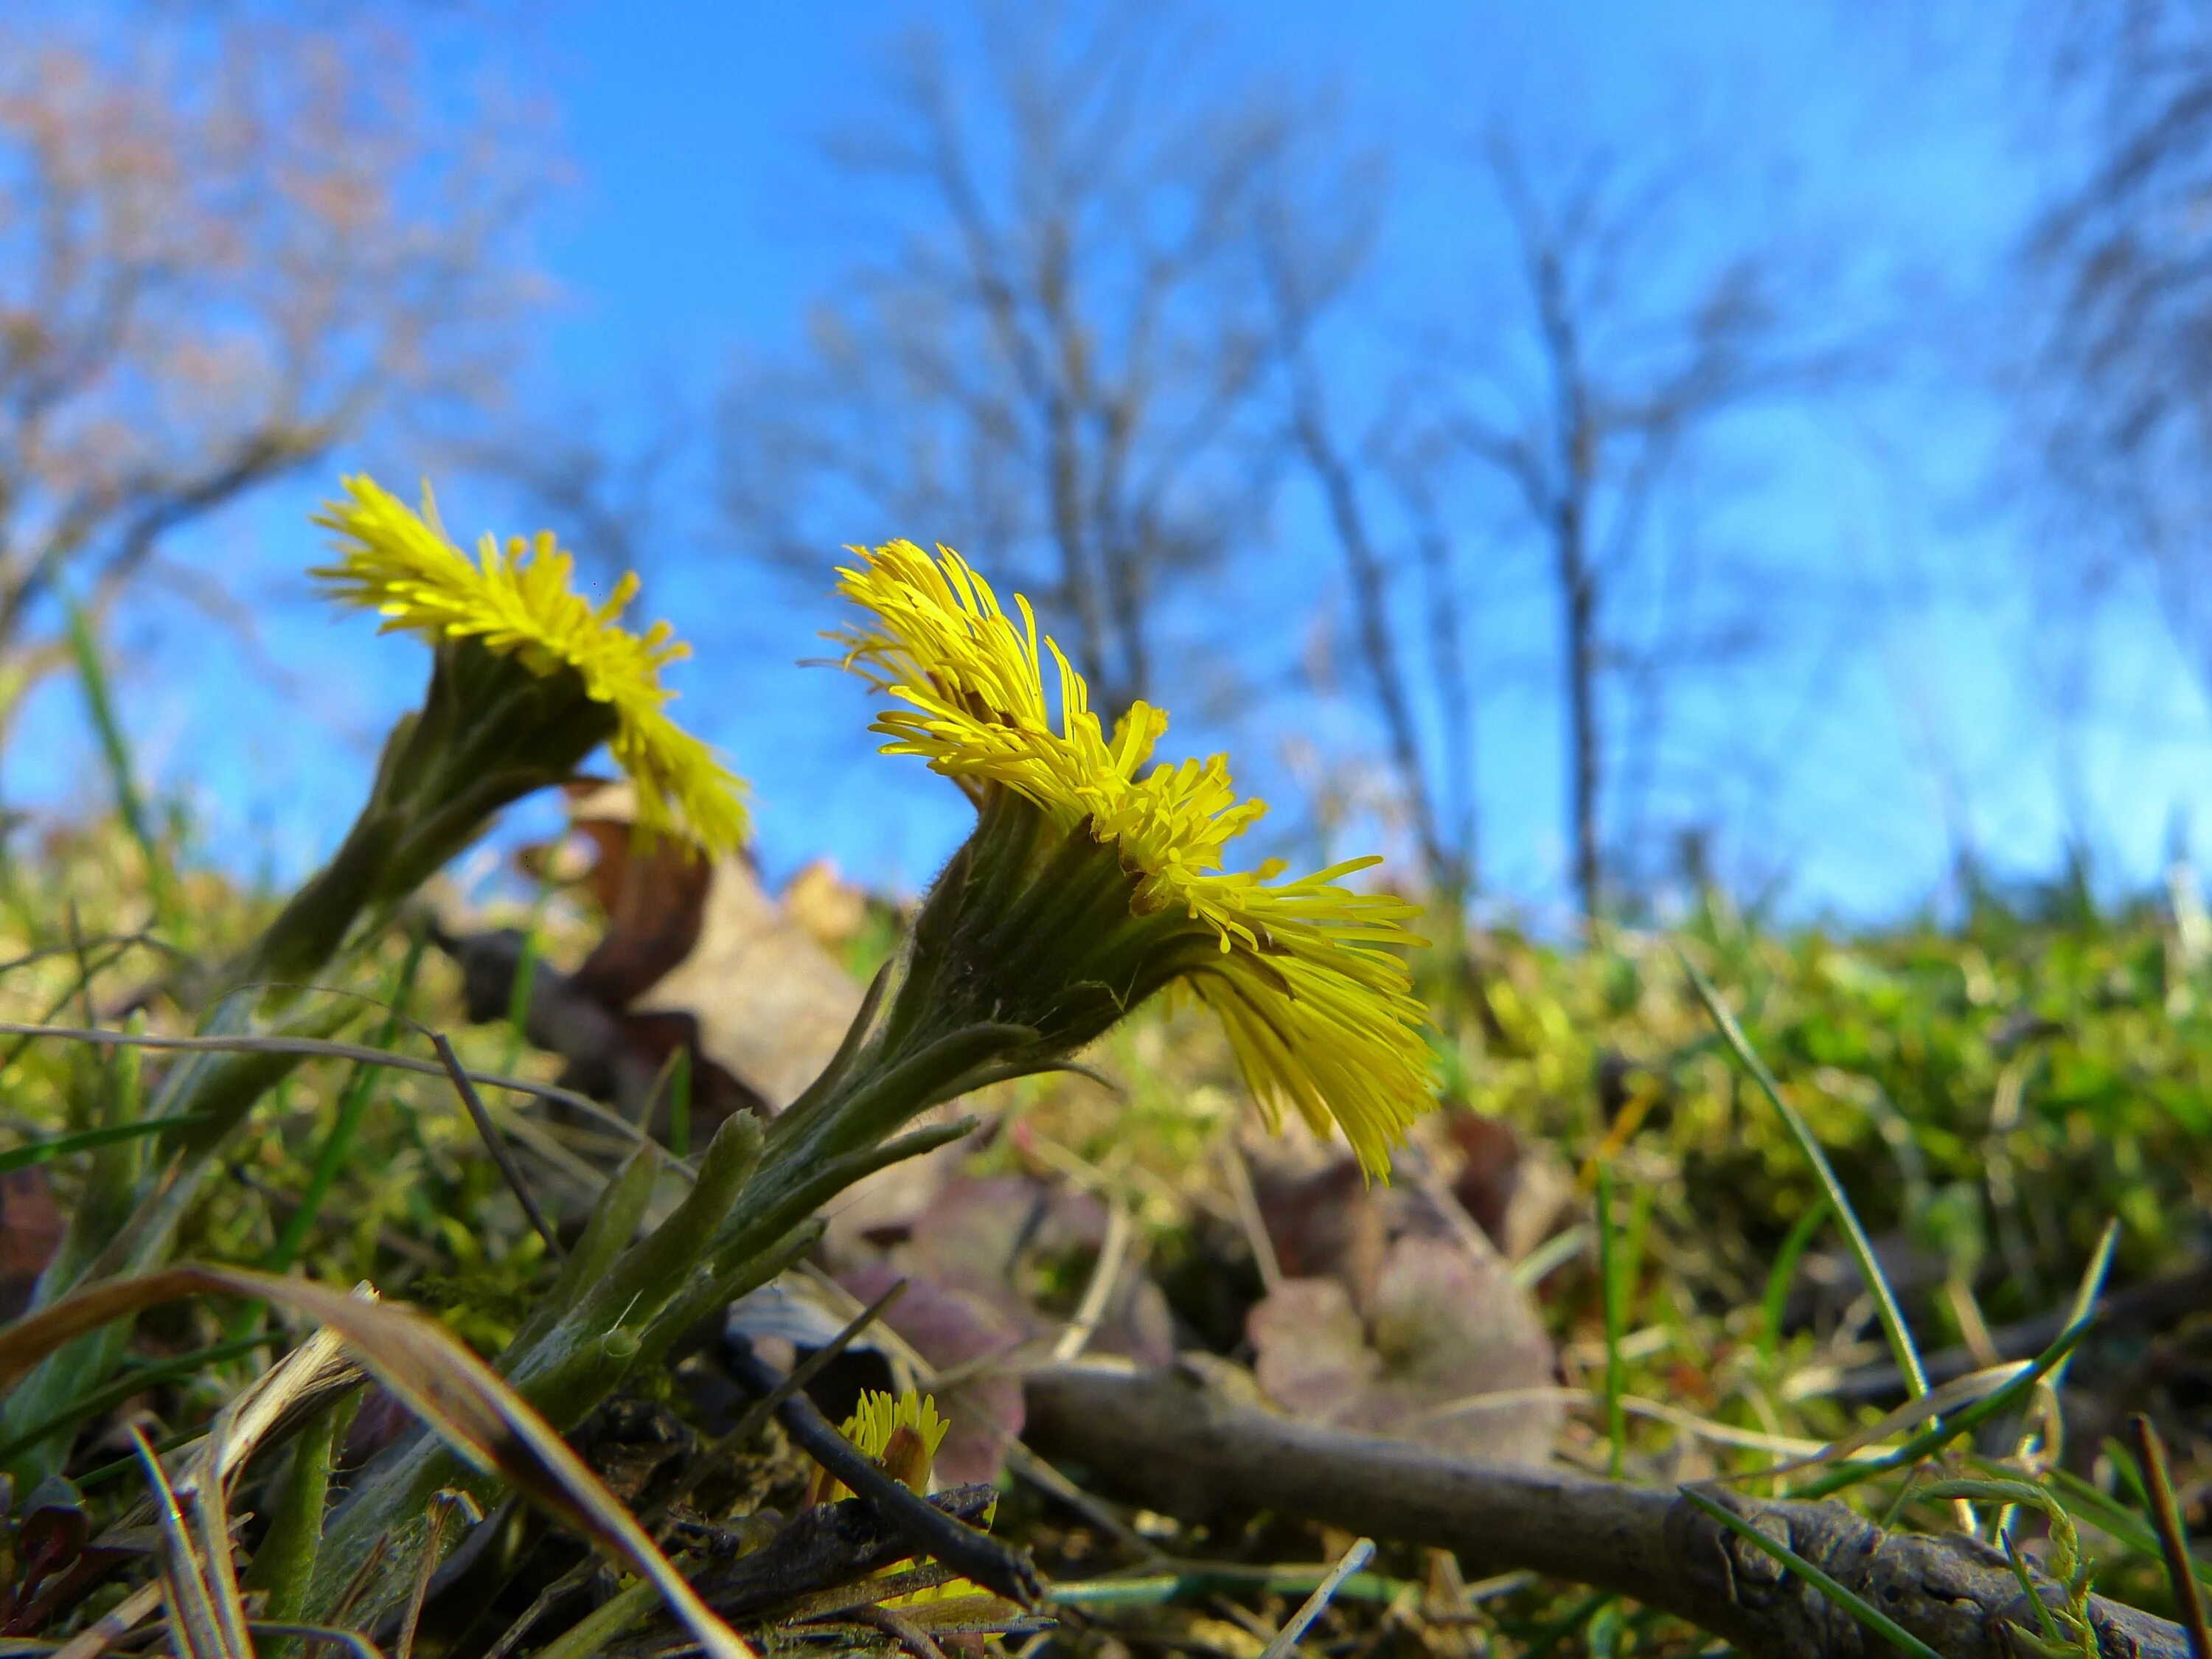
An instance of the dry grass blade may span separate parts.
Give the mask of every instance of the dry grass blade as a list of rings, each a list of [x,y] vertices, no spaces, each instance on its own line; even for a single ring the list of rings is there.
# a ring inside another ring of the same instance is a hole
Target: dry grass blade
[[[1361,1537],[1355,1541],[1297,1611],[1267,1644],[1260,1659],[1286,1659],[1306,1632],[1333,1600],[1339,1588],[1372,1559],[1376,1547],[1373,1539]]]
[[[44,1023],[0,1021],[0,1036],[73,1041],[99,1046],[137,1048],[165,1051],[287,1054],[354,1061],[441,1079],[449,1075],[444,1064],[366,1045],[320,1038],[248,1034],[173,1036],[90,1026],[75,1027]],[[580,1092],[502,1074],[465,1069],[465,1074],[472,1085],[518,1093],[563,1106],[637,1145],[647,1138],[637,1126]],[[671,1159],[669,1167],[689,1177],[696,1172],[690,1160]]]
[[[256,1297],[290,1308],[333,1329],[350,1346],[366,1368],[465,1458],[508,1481],[658,1589],[712,1659],[753,1659],[751,1649],[702,1602],[633,1516],[528,1403],[445,1328],[401,1306],[368,1303],[327,1287],[241,1269],[182,1264],[142,1278],[101,1282],[70,1296],[0,1333],[0,1389],[9,1385],[52,1350],[75,1337],[152,1306],[198,1292]]]
[[[2162,1557],[2181,1624],[2189,1638],[2192,1659],[2212,1659],[2212,1633],[2209,1633],[2203,1596],[2190,1560],[2186,1535],[2175,1495],[2164,1443],[2148,1417],[2140,1413],[2130,1415],[2130,1426],[2148,1494]]]
[[[447,1037],[441,1031],[430,1034],[435,1051],[487,1150],[556,1262],[565,1260],[566,1253],[554,1229],[507,1149],[503,1138]]]
[[[411,1659],[420,1620],[441,1558],[443,1536],[454,1515],[460,1515],[465,1525],[473,1526],[483,1521],[483,1510],[469,1494],[452,1489],[441,1489],[430,1500],[429,1524],[404,1613],[396,1645],[397,1659]]]
[[[164,1593],[161,1581],[158,1577],[137,1589],[110,1610],[51,1653],[52,1659],[99,1659],[161,1606]]]
[[[1727,1482],[1763,1480],[1826,1465],[1880,1444],[1897,1431],[1990,1397],[2036,1370],[2033,1361],[2017,1361],[1968,1374],[1905,1402],[1876,1422],[1825,1445],[1820,1450],[1760,1469],[1721,1478]]]
[[[173,1641],[181,1659],[251,1659],[251,1648],[244,1632],[245,1618],[234,1579],[216,1569],[215,1561],[228,1566],[228,1538],[220,1538],[212,1559],[205,1559],[196,1543],[179,1499],[150,1443],[134,1423],[129,1432],[152,1492],[158,1547],[159,1573]]]
[[[1091,1275],[1074,1315],[1055,1340],[1051,1356],[1055,1362],[1065,1363],[1078,1358],[1098,1328],[1120,1280],[1134,1231],[1128,1209],[1118,1202],[1109,1206],[1105,1235]]]
[[[327,1328],[317,1331],[270,1371],[257,1379],[224,1407],[211,1425],[204,1448],[177,1485],[183,1494],[209,1490],[227,1494],[231,1480],[272,1432],[309,1414],[361,1382],[364,1372],[347,1353],[339,1337]],[[362,1300],[374,1301],[374,1292],[364,1284],[354,1293]]]

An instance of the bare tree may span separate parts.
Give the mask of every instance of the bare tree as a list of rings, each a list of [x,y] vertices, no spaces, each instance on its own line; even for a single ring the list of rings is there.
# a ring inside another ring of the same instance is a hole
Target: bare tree
[[[1468,389],[1444,420],[1465,456],[1507,485],[1528,542],[1543,558],[1559,613],[1573,885],[1584,916],[1595,917],[1608,897],[1607,792],[1611,775],[1647,776],[1666,720],[1665,698],[1680,672],[1745,650],[1753,640],[1759,605],[1752,585],[1740,581],[1733,608],[1701,604],[1707,540],[1692,523],[1661,535],[1654,513],[1721,423],[1757,399],[1802,392],[1837,366],[1832,352],[1808,349],[1782,313],[1772,275],[1754,252],[1725,257],[1684,279],[1680,249],[1668,247],[1669,190],[1599,161],[1576,166],[1540,188],[1508,147],[1495,148],[1491,166],[1510,232],[1510,252],[1526,305],[1525,323],[1488,331]]]
[[[2034,484],[2057,483],[2030,498],[2060,508],[2048,545],[2068,603],[2118,578],[2141,578],[2160,605],[2175,641],[2206,690],[2212,691],[2212,13],[2174,0],[2119,0],[2030,8],[2033,46],[2049,52],[2055,74],[2033,113],[2039,129],[2080,141],[2045,149],[2083,160],[2060,178],[2026,246],[2032,325],[2022,409],[2032,426]]]
[[[1049,9],[987,11],[979,78],[963,84],[939,35],[908,40],[869,123],[838,136],[830,152],[844,185],[909,228],[816,313],[806,362],[740,379],[719,422],[726,501],[740,533],[818,572],[823,547],[866,535],[944,540],[1017,577],[1072,623],[1072,645],[1111,710],[1158,687],[1164,614],[1182,585],[1248,535],[1262,501],[1248,453],[1275,358],[1275,331],[1249,256],[1256,216],[1272,204],[1298,126],[1291,111],[1263,99],[1221,100],[1219,84],[1193,75],[1203,55],[1159,9],[1098,8],[1093,22]]]
[[[0,30],[0,730],[13,716],[27,688],[67,663],[66,603],[103,618],[183,526],[328,453],[394,404],[418,416],[477,404],[497,383],[508,323],[529,288],[509,240],[530,189],[500,152],[511,133],[478,111],[453,127],[431,119],[409,96],[410,58],[393,39],[369,27],[300,31],[278,21],[218,16],[146,26],[95,45],[63,26]]]
[[[1474,689],[1468,678],[1453,546],[1435,491],[1438,454],[1407,437],[1429,414],[1397,398],[1385,399],[1386,413],[1356,439],[1346,434],[1314,338],[1322,318],[1367,250],[1370,227],[1356,211],[1320,245],[1290,213],[1271,216],[1258,244],[1281,361],[1287,447],[1316,488],[1346,568],[1358,653],[1389,756],[1439,913],[1455,917],[1477,885],[1476,817],[1472,789]],[[1422,653],[1409,648],[1397,620],[1396,573],[1417,568],[1427,623]],[[1426,738],[1419,704],[1426,690],[1442,743]],[[1374,204],[1377,193],[1370,188],[1335,192],[1339,200]],[[1426,687],[1415,684],[1425,654],[1428,672]]]

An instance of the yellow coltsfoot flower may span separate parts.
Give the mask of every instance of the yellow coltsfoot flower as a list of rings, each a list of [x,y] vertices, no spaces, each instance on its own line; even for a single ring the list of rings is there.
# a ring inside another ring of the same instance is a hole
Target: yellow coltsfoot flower
[[[661,684],[660,669],[690,654],[664,621],[636,635],[618,620],[639,589],[637,576],[626,573],[605,604],[595,605],[572,588],[574,560],[548,532],[501,544],[486,533],[474,562],[447,537],[427,488],[420,514],[366,476],[343,480],[347,500],[328,503],[314,521],[337,535],[338,562],[311,570],[333,599],[380,614],[384,630],[411,632],[435,644],[471,641],[544,678],[573,673],[587,698],[611,711],[615,721],[608,748],[636,787],[641,832],[679,834],[714,854],[732,850],[743,841],[746,823],[739,782],[704,743],[680,728],[664,711],[673,693]]]
[[[337,535],[337,561],[312,571],[337,602],[380,612],[386,629],[415,632],[433,645],[431,674],[422,705],[401,719],[386,738],[369,797],[331,861],[300,889],[236,968],[241,981],[308,981],[368,915],[388,915],[427,878],[483,832],[502,808],[535,790],[571,778],[593,750],[605,743],[637,787],[640,834],[671,833],[713,854],[735,848],[745,830],[738,784],[708,747],[668,719],[659,669],[686,653],[663,624],[634,635],[617,620],[636,588],[627,577],[606,604],[595,606],[570,587],[573,562],[548,535],[501,547],[489,536],[474,563],[447,538],[428,502],[419,515],[366,477],[356,477],[315,521]]]
[[[951,1425],[939,1413],[933,1396],[909,1389],[898,1395],[876,1390],[863,1392],[852,1414],[840,1425],[840,1431],[860,1453],[881,1464],[886,1473],[921,1496],[928,1493],[934,1459]],[[819,1472],[811,1501],[817,1504],[835,1501],[850,1494],[827,1470]]]
[[[939,1414],[933,1397],[909,1389],[896,1395],[878,1390],[866,1391],[840,1430],[847,1440],[919,1495],[928,1494],[933,1460],[951,1425],[950,1420]],[[971,1597],[986,1599],[986,1592],[968,1580],[955,1578],[938,1585],[885,1600],[883,1606],[905,1607]],[[813,1504],[833,1502],[850,1495],[842,1485],[822,1470],[809,1498]],[[996,1507],[995,1499],[981,1521],[981,1528],[988,1531]],[[889,1578],[901,1570],[894,1568],[878,1576]]]
[[[874,723],[888,753],[915,755],[957,782],[976,801],[983,820],[926,906],[910,957],[937,997],[965,1000],[975,1017],[1030,1025],[1061,1047],[1088,1040],[1157,989],[1185,985],[1220,1018],[1249,1090],[1273,1121],[1287,1105],[1323,1134],[1334,1121],[1371,1176],[1387,1176],[1390,1147],[1434,1101],[1425,1018],[1398,950],[1421,943],[1404,927],[1419,908],[1395,896],[1352,890],[1341,880],[1380,860],[1358,859],[1285,882],[1279,862],[1247,872],[1224,872],[1225,846],[1265,812],[1264,803],[1237,797],[1224,756],[1146,766],[1168,724],[1164,712],[1139,702],[1108,732],[1088,704],[1088,686],[1018,594],[1009,617],[983,579],[947,549],[933,560],[910,541],[855,551],[862,562],[841,571],[840,592],[868,615],[866,624],[837,633],[848,665],[895,701]],[[951,973],[931,959],[960,957]]]

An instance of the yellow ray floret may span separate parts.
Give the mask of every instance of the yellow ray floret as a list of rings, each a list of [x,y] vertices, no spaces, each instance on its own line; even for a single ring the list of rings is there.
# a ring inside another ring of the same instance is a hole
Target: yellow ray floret
[[[660,669],[690,653],[663,622],[640,635],[623,627],[618,619],[639,587],[635,574],[624,575],[605,604],[595,607],[570,586],[574,562],[549,532],[501,544],[487,533],[474,563],[446,536],[427,488],[420,515],[365,476],[345,478],[346,501],[328,503],[313,521],[336,533],[338,562],[312,570],[331,598],[382,615],[384,631],[409,631],[431,641],[472,639],[546,677],[567,669],[579,674],[590,697],[614,710],[618,724],[609,749],[636,787],[641,831],[681,834],[717,854],[740,844],[746,824],[739,781],[706,744],[683,730],[664,711],[673,693],[660,684]]]
[[[872,624],[838,634],[850,666],[896,701],[872,726],[889,739],[884,752],[916,755],[975,793],[995,786],[1030,800],[1065,834],[1082,826],[1117,849],[1142,913],[1179,908],[1218,939],[1218,967],[1194,976],[1192,989],[1221,1018],[1249,1089],[1272,1117],[1289,1105],[1323,1133],[1333,1117],[1369,1171],[1387,1173],[1389,1146],[1434,1099],[1423,1006],[1395,949],[1420,943],[1403,926],[1419,908],[1395,897],[1348,890],[1340,878],[1380,861],[1359,859],[1284,883],[1279,864],[1245,872],[1223,872],[1224,847],[1265,811],[1264,802],[1237,799],[1224,755],[1143,769],[1168,725],[1165,712],[1138,702],[1109,735],[1088,705],[1088,688],[1018,593],[1018,622],[1002,610],[988,583],[948,549],[936,560],[907,541],[855,552],[861,566],[841,570],[840,592],[872,617]],[[1048,697],[1048,657],[1060,718]]]
[[[841,1426],[841,1432],[855,1448],[872,1459],[884,1460],[902,1427],[910,1431],[911,1471],[919,1476],[908,1481],[918,1492],[927,1492],[930,1468],[951,1425],[938,1413],[933,1397],[909,1389],[896,1395],[880,1391],[863,1392],[854,1413]],[[966,1580],[957,1579],[884,1601],[885,1607],[901,1607],[984,1595],[979,1587]],[[816,1501],[830,1501],[846,1490],[831,1480],[821,1488]],[[887,1470],[897,1478],[907,1479],[909,1472],[893,1466]],[[995,1500],[981,1522],[987,1531],[995,1510]]]
[[[938,1413],[933,1397],[908,1389],[898,1395],[872,1390],[862,1394],[852,1415],[841,1425],[841,1432],[864,1455],[876,1459],[884,1456],[898,1427],[911,1428],[921,1443],[921,1462],[926,1468],[933,1462],[951,1425]]]
[[[861,1454],[883,1464],[886,1472],[919,1493],[927,1493],[935,1456],[951,1425],[938,1411],[933,1398],[910,1389],[896,1395],[879,1391],[865,1391],[839,1431]],[[815,1503],[832,1502],[847,1494],[847,1488],[825,1469],[818,1473],[810,1500]]]

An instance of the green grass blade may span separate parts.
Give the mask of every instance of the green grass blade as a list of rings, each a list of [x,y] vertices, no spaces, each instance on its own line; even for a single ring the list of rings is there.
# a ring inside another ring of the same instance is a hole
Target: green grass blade
[[[262,1265],[265,1271],[282,1275],[296,1261],[325,1201],[349,1157],[368,1107],[370,1093],[380,1068],[366,1061],[357,1061],[348,1080],[331,1132],[320,1148],[299,1203]],[[386,1049],[395,1041],[413,990],[427,944],[427,933],[416,933],[396,977],[386,1016],[373,1046]]]
[[[2069,1326],[2082,1324],[2090,1318],[2101,1295],[2114,1257],[2121,1225],[2116,1218],[2107,1222],[2080,1283],[2069,1312]],[[2054,1389],[2062,1382],[2071,1353],[2061,1359],[2050,1376]]]
[[[1915,1659],[1942,1659],[1935,1650],[1850,1589],[1783,1544],[1765,1535],[1747,1521],[1692,1488],[1686,1486],[1680,1489],[1683,1498],[1805,1580],[1866,1627]]]
[[[1844,1231],[1852,1256],[1872,1297],[1896,1364],[1915,1397],[1929,1391],[1925,1370],[1897,1298],[1880,1266],[1870,1241],[1827,1157],[1806,1121],[1786,1100],[1772,1074],[1758,1055],[1713,987],[1686,954],[1677,951],[1678,959],[1726,1044],[1779,1114],[1790,1134],[1814,1170]]]
[[[60,1430],[107,1411],[158,1383],[240,1357],[265,1344],[265,1339],[256,1337],[227,1341],[210,1347],[132,1368],[101,1387],[82,1395],[63,1410],[0,1443],[0,1465]]]
[[[1761,1324],[1757,1345],[1761,1358],[1771,1364],[1777,1355],[1789,1292],[1794,1283],[1799,1265],[1830,1211],[1825,1194],[1802,1211],[1785,1237],[1771,1269],[1761,1302]]]
[[[672,1053],[668,1082],[670,1111],[668,1144],[672,1155],[678,1158],[689,1158],[691,1135],[691,1075],[690,1054],[688,1046],[680,1045]]]
[[[87,1129],[0,1151],[0,1176],[43,1164],[58,1158],[142,1136],[155,1135],[205,1122],[206,1115],[189,1114],[173,1118],[109,1125]]]
[[[2062,1468],[2052,1468],[2047,1475],[2075,1517],[2095,1527],[2135,1553],[2154,1561],[2161,1560],[2161,1545],[2153,1528],[2135,1510],[2080,1477]],[[2212,1589],[2212,1564],[2192,1553],[2190,1558],[2191,1571],[2200,1583]],[[1995,1468],[1984,1460],[1977,1460],[1977,1467]]]
[[[2055,1648],[2063,1643],[2063,1638],[2051,1611],[2034,1583],[2027,1565],[2016,1544],[2012,1531],[2008,1528],[2000,1533],[2000,1540],[2010,1566],[2024,1597],[2036,1614],[2044,1638]]]
[[[179,919],[168,860],[150,826],[145,805],[136,783],[128,742],[116,714],[110,684],[88,615],[73,598],[66,605],[70,647],[87,707],[109,776],[118,814],[147,862],[149,896],[158,923],[165,932],[173,932]]]
[[[2087,1334],[2094,1322],[2086,1319],[2070,1326],[2024,1370],[2002,1388],[1945,1417],[1884,1457],[1836,1468],[1796,1495],[1810,1500],[1826,1496],[1872,1476],[1916,1463],[1931,1451],[2016,1404],[2070,1353]]]
[[[1626,1391],[1626,1364],[1622,1352],[1625,1321],[1620,1252],[1615,1238],[1613,1176],[1609,1163],[1601,1162],[1596,1168],[1596,1217],[1600,1281],[1606,1352],[1605,1393],[1609,1442],[1608,1474],[1616,1480],[1623,1475],[1626,1449],[1626,1413],[1623,1398]]]

